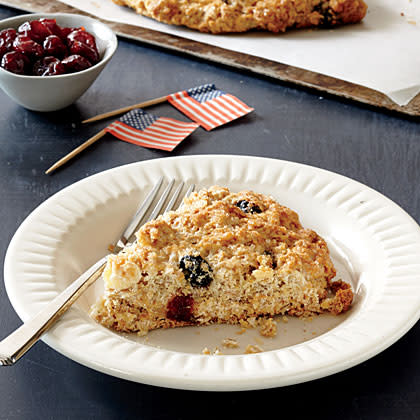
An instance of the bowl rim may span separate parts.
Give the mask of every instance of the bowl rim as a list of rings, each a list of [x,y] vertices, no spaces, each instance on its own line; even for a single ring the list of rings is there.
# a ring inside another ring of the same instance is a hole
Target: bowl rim
[[[2,72],[13,77],[29,80],[48,80],[54,77],[54,80],[75,77],[81,74],[91,71],[100,66],[105,66],[115,53],[118,45],[118,40],[116,35],[112,29],[106,24],[99,20],[89,16],[72,13],[26,13],[0,20],[1,27],[5,23],[10,22],[28,17],[39,18],[52,18],[64,16],[64,17],[68,16],[86,19],[99,24],[106,28],[111,34],[111,46],[106,49],[105,52],[110,51],[108,57],[102,58],[99,62],[88,68],[77,72],[59,75],[48,76],[24,75],[17,74],[6,70],[0,67],[0,73]]]

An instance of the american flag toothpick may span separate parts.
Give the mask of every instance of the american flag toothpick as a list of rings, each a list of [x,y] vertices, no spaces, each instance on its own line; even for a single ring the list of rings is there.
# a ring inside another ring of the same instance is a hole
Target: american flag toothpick
[[[171,151],[184,139],[194,131],[199,125],[195,123],[188,123],[165,117],[157,117],[140,109],[134,109],[121,117],[120,119],[112,123],[103,130],[122,140],[145,147]]]
[[[207,130],[210,130],[234,120],[251,112],[254,110],[234,96],[217,89],[214,84],[208,84],[178,92],[167,96],[167,100],[180,111]]]
[[[51,173],[66,163],[81,152],[104,136],[108,132],[120,139],[134,144],[149,148],[154,148],[167,151],[171,151],[184,139],[200,126],[195,123],[188,123],[179,121],[171,118],[159,117],[149,114],[140,109],[133,109],[119,119],[100,131],[52,165],[45,173],[47,174]]]
[[[104,136],[108,132],[122,140],[145,147],[171,151],[185,138],[193,132],[200,125],[207,130],[211,130],[247,114],[254,110],[234,96],[217,89],[214,84],[207,84],[168,95],[101,114],[83,121],[88,122],[98,121],[131,110],[117,121],[112,123],[90,138],[52,165],[46,172],[48,174],[60,167]],[[186,123],[174,119],[152,116],[139,108],[158,104],[168,101],[180,111],[197,123]]]

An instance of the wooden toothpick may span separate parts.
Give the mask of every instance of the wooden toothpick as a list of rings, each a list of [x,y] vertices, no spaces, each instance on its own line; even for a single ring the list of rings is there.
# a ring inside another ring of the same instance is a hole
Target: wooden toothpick
[[[71,152],[59,160],[46,171],[45,174],[49,174],[55,170],[63,165],[75,156],[81,152],[95,142],[101,138],[106,134],[106,132],[103,128],[102,130],[79,146]]]
[[[143,108],[162,103],[167,101],[167,96],[163,96],[155,99],[150,100],[140,103],[128,106],[112,111],[107,112],[90,118],[82,121],[82,123],[87,123],[97,121],[117,115],[123,113],[127,112],[133,109],[139,108]]]
[[[117,115],[127,112],[133,109],[139,108],[143,108],[151,106],[168,101],[167,100],[167,94],[165,96],[153,99],[140,103],[128,106],[104,113],[90,118],[82,121],[82,123],[87,123],[97,121]],[[101,138],[107,133],[104,129],[86,141],[71,152],[62,158],[49,168],[45,173],[49,174],[66,163],[67,162],[92,144]]]

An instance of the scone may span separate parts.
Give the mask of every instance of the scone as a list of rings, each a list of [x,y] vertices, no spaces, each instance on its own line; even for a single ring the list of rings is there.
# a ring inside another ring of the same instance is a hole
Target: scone
[[[204,32],[214,33],[245,32],[253,29],[277,32],[284,32],[287,28],[326,27],[358,22],[363,19],[367,11],[367,7],[363,0],[225,0],[112,0],[117,4],[131,7],[138,13],[165,23],[184,26]]]
[[[331,282],[336,273],[325,241],[313,231],[302,227],[296,213],[267,196],[249,191],[234,193],[223,187],[214,186],[191,194],[180,209],[169,212],[142,226],[137,233],[137,241],[116,255],[110,255],[103,275],[105,294],[92,308],[91,315],[100,323],[117,331],[145,333],[152,329],[221,323],[238,324],[249,320],[268,319],[280,314],[304,316],[326,312],[338,314],[347,310],[351,305],[353,293],[349,285],[341,281]]]

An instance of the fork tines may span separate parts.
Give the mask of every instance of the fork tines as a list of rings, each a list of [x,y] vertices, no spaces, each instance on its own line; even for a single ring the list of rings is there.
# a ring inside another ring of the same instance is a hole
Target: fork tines
[[[14,360],[12,358],[3,356],[0,355],[0,366],[12,366],[14,364]]]
[[[170,194],[175,184],[175,179],[170,179],[166,187],[160,196],[158,194],[163,182],[163,177],[160,177],[142,204],[137,211],[132,221],[126,229],[118,242],[117,246],[122,248],[127,244],[129,239],[134,233],[139,226],[156,218],[161,213],[162,209]],[[184,186],[184,182],[181,182],[176,189],[168,201],[166,206],[163,211],[163,213],[174,209],[176,203]],[[184,199],[194,191],[195,185],[191,184],[184,195]],[[153,203],[158,197],[158,200],[148,217],[145,216]]]

